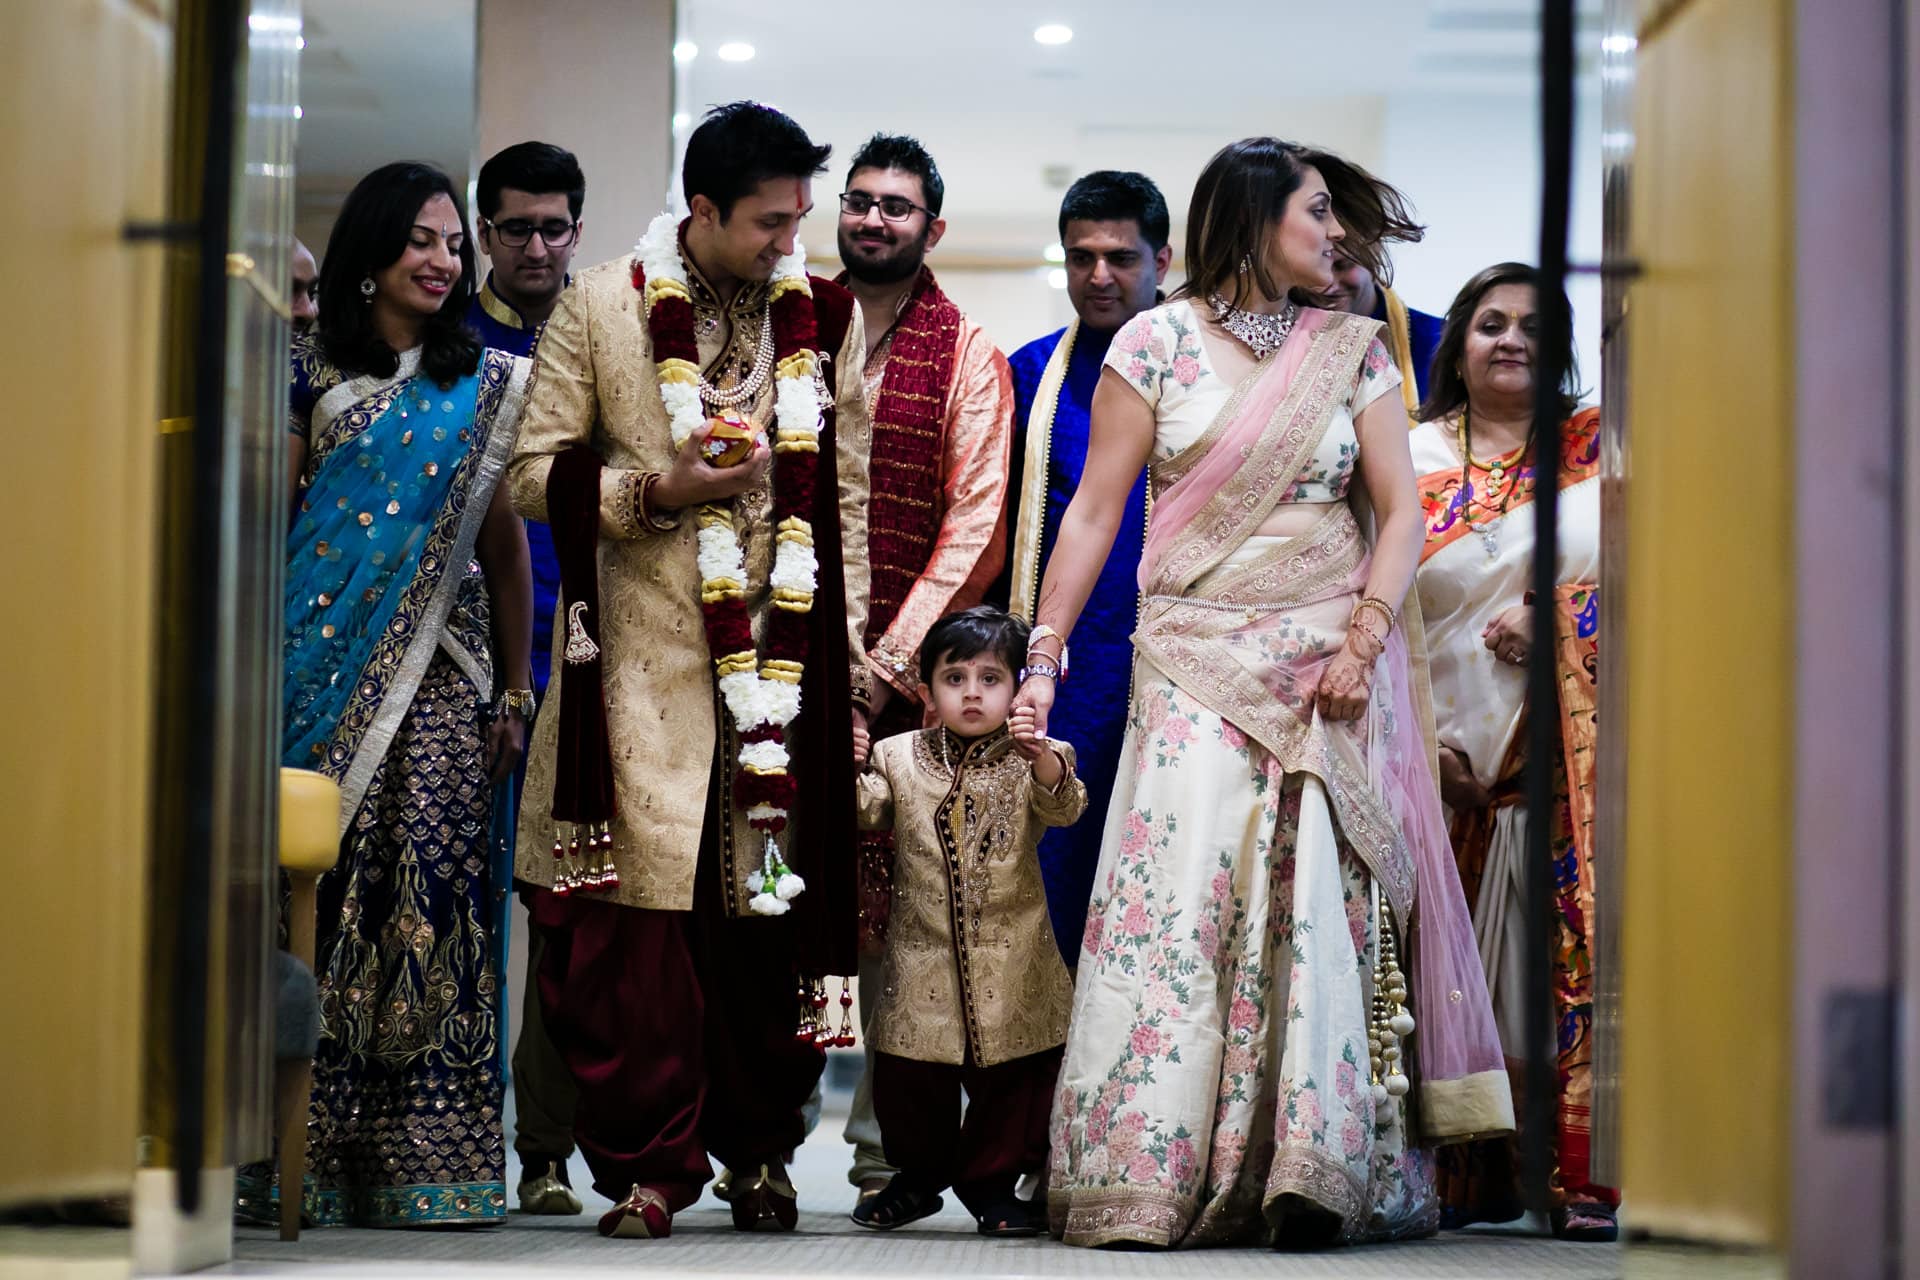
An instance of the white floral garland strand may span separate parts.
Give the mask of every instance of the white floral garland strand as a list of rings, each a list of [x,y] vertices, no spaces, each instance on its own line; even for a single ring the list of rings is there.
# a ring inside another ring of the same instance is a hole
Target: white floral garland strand
[[[739,763],[762,772],[786,771],[791,765],[783,734],[801,710],[799,684],[770,678],[758,661],[755,670],[732,673],[719,679],[723,698],[739,732],[769,724],[783,729],[782,740],[742,744]],[[776,432],[783,438],[818,440],[822,427],[822,404],[814,377],[796,373],[775,378]],[[728,584],[745,584],[746,573],[740,540],[729,519],[701,526],[697,535],[697,559],[704,594]],[[635,248],[650,293],[656,280],[674,285],[690,296],[690,286],[680,251],[677,217],[664,212],[657,216]],[[818,561],[810,545],[793,539],[778,539],[769,586],[813,597],[817,589]],[[707,413],[697,387],[680,381],[662,381],[660,389],[676,451],[706,423]],[[750,908],[756,914],[780,916],[806,887],[804,880],[778,859],[772,885],[760,869],[749,874]],[[794,252],[779,260],[770,283],[808,279],[803,247],[796,241]],[[748,809],[750,823],[788,817],[785,810],[762,804]],[[651,299],[642,299],[650,312]]]

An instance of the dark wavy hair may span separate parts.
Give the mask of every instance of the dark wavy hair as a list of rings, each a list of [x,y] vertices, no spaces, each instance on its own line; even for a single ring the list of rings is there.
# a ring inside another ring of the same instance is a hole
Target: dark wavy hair
[[[980,605],[969,609],[945,615],[930,628],[922,644],[919,661],[921,682],[930,686],[937,665],[942,661],[961,662],[989,653],[999,657],[1017,678],[1024,664],[1031,630],[1025,620],[993,605]]]
[[[797,122],[772,106],[750,101],[739,101],[710,109],[689,138],[682,166],[682,191],[689,205],[695,195],[704,195],[717,206],[722,224],[728,220],[736,203],[770,178],[810,178],[824,172],[832,151],[831,145],[816,145]]]
[[[1071,185],[1063,198],[1058,217],[1059,234],[1064,243],[1068,223],[1073,220],[1102,221],[1134,221],[1143,239],[1156,254],[1167,245],[1170,235],[1170,216],[1164,196],[1156,184],[1144,174],[1130,171],[1101,170],[1082,176]]]
[[[320,348],[331,363],[348,376],[367,374],[386,377],[397,371],[399,356],[375,331],[367,298],[361,292],[361,282],[396,262],[406,250],[414,223],[425,203],[435,195],[446,195],[455,207],[463,237],[458,254],[462,270],[438,311],[422,327],[422,372],[443,388],[476,371],[483,346],[464,321],[474,292],[475,258],[464,205],[447,174],[427,164],[400,162],[383,166],[366,175],[349,194],[333,227],[318,281],[323,304],[316,328]]]
[[[1542,343],[1557,334],[1564,343],[1560,393],[1562,418],[1570,416],[1579,408],[1581,396],[1580,374],[1572,333],[1572,309],[1564,291],[1541,289],[1537,269],[1519,262],[1503,262],[1480,271],[1463,286],[1447,310],[1429,374],[1429,392],[1416,412],[1420,422],[1446,418],[1468,404],[1468,392],[1461,367],[1467,333],[1485,295],[1501,285],[1520,284],[1534,288],[1543,320],[1539,332]],[[1557,318],[1549,310],[1558,307]]]
[[[943,205],[945,185],[937,165],[922,143],[912,136],[875,133],[855,154],[849,167],[848,183],[854,173],[863,169],[894,170],[913,175],[921,181],[924,203],[934,217],[939,217]]]
[[[1330,152],[1270,137],[1253,137],[1228,144],[1209,161],[1195,184],[1187,223],[1185,262],[1187,280],[1173,296],[1206,299],[1216,292],[1234,298],[1240,264],[1251,257],[1250,275],[1265,296],[1276,299],[1280,293],[1263,260],[1270,229],[1283,218],[1289,198],[1302,187],[1307,167],[1317,169],[1328,187],[1333,211],[1346,232],[1341,251],[1370,270],[1383,286],[1391,284],[1391,268],[1382,246],[1389,241],[1418,242],[1426,229],[1415,221],[1402,194],[1361,167]],[[1317,304],[1326,301],[1317,294],[1301,295]]]

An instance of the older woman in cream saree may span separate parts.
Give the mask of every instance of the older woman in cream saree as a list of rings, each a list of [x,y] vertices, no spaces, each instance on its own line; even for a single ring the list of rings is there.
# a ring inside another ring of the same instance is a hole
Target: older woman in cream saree
[[[1268,308],[1288,331],[1276,349],[1229,345],[1246,326],[1217,292],[1205,303],[1188,295],[1139,316],[1115,337],[1095,409],[1096,434],[1115,455],[1150,429],[1153,495],[1130,719],[1083,940],[1069,1040],[1054,1104],[1048,1207],[1053,1232],[1074,1245],[1322,1244],[1426,1235],[1438,1222],[1431,1158],[1419,1143],[1511,1129],[1511,1104],[1486,991],[1435,788],[1422,664],[1399,615],[1417,558],[1418,519],[1397,376],[1371,320],[1285,304]],[[1085,558],[1105,555],[1095,536],[1074,548],[1071,509],[1040,597],[1039,677],[1020,695],[1045,711],[1051,632],[1071,631]],[[1348,495],[1361,474],[1395,546],[1376,560]],[[1311,169],[1300,190],[1310,214],[1319,176]],[[1084,518],[1100,512],[1083,483]],[[1386,442],[1375,462],[1363,442]],[[1113,458],[1116,476],[1138,461]]]

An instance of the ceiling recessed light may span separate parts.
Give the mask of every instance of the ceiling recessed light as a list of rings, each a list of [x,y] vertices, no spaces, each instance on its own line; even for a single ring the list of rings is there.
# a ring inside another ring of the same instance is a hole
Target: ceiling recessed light
[[[1047,280],[1050,287],[1057,290],[1063,290],[1067,288],[1068,276],[1065,268],[1053,268],[1047,272]]]
[[[1066,254],[1063,246],[1057,243],[1047,245],[1043,250],[1042,255],[1045,261],[1052,263],[1063,263],[1066,259]]]
[[[686,112],[678,112],[673,115],[672,121],[674,128],[679,129],[687,128],[692,122],[692,117],[690,113]]]
[[[296,43],[298,50],[304,50],[307,46],[307,39],[303,36],[297,37]]]
[[[303,119],[304,113],[302,106],[296,103],[293,107],[293,117],[297,120]]]
[[[750,44],[742,42],[730,42],[721,45],[717,51],[717,55],[721,60],[731,62],[744,62],[752,60],[755,56],[755,48]]]
[[[674,46],[672,52],[674,60],[678,63],[687,63],[693,61],[698,55],[699,49],[697,44],[691,41],[679,41]]]
[[[1033,36],[1036,42],[1045,45],[1063,45],[1071,41],[1073,33],[1070,27],[1056,23],[1043,25],[1035,29]]]

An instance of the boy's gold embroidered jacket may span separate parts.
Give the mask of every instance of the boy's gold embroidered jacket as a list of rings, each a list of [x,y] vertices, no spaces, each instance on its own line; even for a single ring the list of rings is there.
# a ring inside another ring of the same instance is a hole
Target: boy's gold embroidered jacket
[[[1040,784],[1005,728],[971,743],[938,727],[880,741],[859,781],[860,826],[894,831],[892,903],[883,968],[883,986],[871,1033],[875,1050],[918,1061],[991,1066],[1064,1044],[1071,1003],[1072,985],[1050,927],[1036,845],[1045,827],[1071,825],[1087,807],[1087,791],[1075,773],[1072,746],[1054,741],[1067,773],[1054,793]]]

